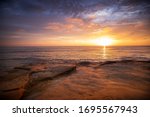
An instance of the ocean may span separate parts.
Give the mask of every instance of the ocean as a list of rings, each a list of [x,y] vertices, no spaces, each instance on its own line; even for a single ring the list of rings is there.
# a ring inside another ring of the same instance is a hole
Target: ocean
[[[82,61],[99,62],[109,61],[126,60],[143,60],[145,61],[150,60],[150,46],[112,46],[103,47],[101,46],[89,46],[75,47],[67,46],[63,47],[59,46],[59,47],[54,46],[52,47],[0,47],[0,69],[8,68],[12,68],[18,66],[29,64],[37,63],[42,62],[52,62],[71,61],[78,62]]]

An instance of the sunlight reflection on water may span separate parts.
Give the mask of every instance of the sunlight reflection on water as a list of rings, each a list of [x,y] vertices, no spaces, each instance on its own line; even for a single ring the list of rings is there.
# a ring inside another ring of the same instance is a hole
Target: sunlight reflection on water
[[[104,45],[103,50],[103,59],[104,59],[108,58],[106,56],[106,47]]]

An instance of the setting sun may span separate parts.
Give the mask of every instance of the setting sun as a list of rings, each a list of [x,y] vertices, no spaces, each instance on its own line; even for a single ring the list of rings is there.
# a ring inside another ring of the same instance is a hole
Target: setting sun
[[[109,37],[108,37],[104,36],[106,37],[101,37],[95,40],[96,44],[103,46],[107,46],[112,44],[113,39]]]

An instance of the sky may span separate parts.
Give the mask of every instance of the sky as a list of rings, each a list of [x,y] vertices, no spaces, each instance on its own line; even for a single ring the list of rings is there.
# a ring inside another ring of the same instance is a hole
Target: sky
[[[110,37],[113,41],[112,45],[150,45],[150,1],[148,0],[1,0],[0,3],[0,46],[90,46],[97,45],[97,40],[103,37]]]

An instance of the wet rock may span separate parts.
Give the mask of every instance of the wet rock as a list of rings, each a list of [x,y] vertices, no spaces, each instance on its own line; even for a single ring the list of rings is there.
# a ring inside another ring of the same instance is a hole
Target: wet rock
[[[133,60],[122,60],[119,62],[124,63],[131,63],[132,62],[133,63],[137,61]]]
[[[85,61],[81,62],[80,61],[79,65],[88,66],[90,63],[91,62]]]
[[[0,99],[6,100],[10,100],[8,99],[13,100],[11,99],[16,100],[17,100],[21,98],[22,97],[25,90],[26,89],[20,88],[19,89],[6,91],[1,91],[0,94]]]
[[[3,80],[3,77],[9,74],[8,73],[7,71],[0,71],[0,81]]]
[[[122,64],[127,63],[133,63],[137,61],[133,60],[122,60],[120,61],[108,61],[100,63],[100,66],[105,65],[107,65],[117,63],[124,63]]]
[[[31,77],[32,80],[41,80],[48,79],[52,79],[60,75],[61,75],[65,74],[63,75],[70,73],[76,69],[76,66],[74,65],[59,65],[55,66],[57,65],[53,65],[48,68],[44,70],[40,71],[32,72],[30,77]]]
[[[77,70],[75,63],[49,63],[37,64],[26,66],[31,68],[30,70],[20,69],[16,69],[6,72],[0,72],[0,99],[56,99],[105,99],[109,100],[116,99],[150,99],[149,88],[150,90],[150,79],[149,68],[150,64],[148,62],[136,61],[130,62],[132,61],[108,61],[110,62],[99,63],[95,63],[91,62],[90,64],[85,62],[86,63],[77,64]],[[60,80],[54,80],[58,78]],[[97,68],[98,69],[92,69]]]
[[[23,66],[21,67],[15,67],[14,69],[26,70],[30,71],[28,70],[31,70],[31,67],[27,66]]]
[[[104,65],[116,63],[116,61],[107,61],[102,63],[99,65]]]
[[[28,73],[26,70],[11,70],[13,71],[9,71],[8,74],[5,75],[1,78],[0,83],[0,99],[20,99],[21,95],[22,96],[24,92],[24,90],[29,80]]]

